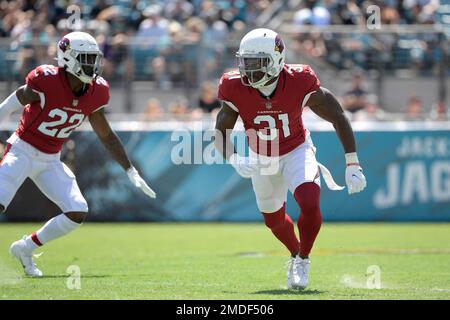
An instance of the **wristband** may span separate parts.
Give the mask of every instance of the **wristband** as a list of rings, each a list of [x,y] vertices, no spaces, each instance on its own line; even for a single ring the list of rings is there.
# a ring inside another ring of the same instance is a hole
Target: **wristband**
[[[345,154],[346,166],[355,165],[359,165],[359,162],[356,151],[351,153],[347,153]]]

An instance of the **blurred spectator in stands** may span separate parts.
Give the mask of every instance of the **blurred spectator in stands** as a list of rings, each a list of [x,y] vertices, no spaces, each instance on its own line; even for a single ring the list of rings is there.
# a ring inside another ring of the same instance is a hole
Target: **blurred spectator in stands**
[[[0,72],[0,77],[5,80],[11,72],[22,79],[32,67],[45,63],[55,64],[56,44],[60,37],[75,30],[67,26],[68,16],[65,7],[73,3],[81,8],[83,30],[90,32],[96,37],[104,54],[104,75],[109,79],[155,80],[159,88],[168,89],[174,86],[194,87],[195,92],[201,82],[218,78],[225,68],[234,64],[229,60],[228,41],[234,41],[233,32],[244,33],[246,29],[254,27],[258,16],[274,2],[270,0],[167,0],[91,0],[87,1],[73,0],[7,0],[0,0],[0,37],[8,37],[12,46],[0,48],[0,57],[13,57],[14,63],[9,64],[16,70]],[[375,69],[380,61],[385,67],[386,72],[410,68],[419,69],[421,75],[435,75],[442,54],[438,37],[428,32],[418,35],[395,33],[376,33],[369,36],[363,33],[347,34],[329,32],[321,33],[300,33],[293,48],[300,53],[325,60],[338,68],[352,68],[356,65],[366,69]],[[300,9],[295,13],[294,23],[302,25],[332,25],[336,24],[363,25],[368,16],[367,7],[373,4],[380,6],[382,24],[414,23],[419,24],[435,23],[439,0],[392,0],[388,1],[372,0],[300,0]],[[364,107],[364,98],[367,94],[361,85],[352,88],[343,98],[343,104],[351,114],[363,110],[358,118],[376,116],[379,110],[368,101]],[[2,66],[9,65],[7,61],[0,61]]]
[[[182,68],[183,58],[183,36],[184,32],[181,24],[173,20],[168,26],[168,34],[167,41],[164,46],[160,51],[160,55],[164,62],[161,66],[166,68],[160,72],[167,73],[170,82],[176,81],[180,81],[182,77],[183,72]]]
[[[118,79],[121,81],[127,80],[129,81],[133,79],[134,69],[128,49],[128,45],[129,39],[127,35],[123,33],[118,33],[108,40],[104,35],[98,35],[97,40],[104,54],[104,62],[103,73],[109,80]]]
[[[46,22],[56,26],[56,25],[58,21],[66,16],[66,8],[62,6],[62,2],[55,0],[39,0],[38,2],[37,0],[35,7],[40,13],[41,14],[45,15],[46,21]]]
[[[20,11],[16,3],[4,1],[0,1],[0,37],[5,37],[10,36],[12,28],[18,23],[18,18],[17,16]]]
[[[96,19],[102,11],[111,7],[111,5],[110,1],[106,0],[95,0],[95,2],[92,7],[90,13],[90,15],[92,19]]]
[[[42,64],[57,65],[57,63],[55,59],[57,55],[57,43],[56,41],[54,42],[49,44],[48,48],[47,46],[46,56],[44,60],[43,59]]]
[[[441,121],[443,121],[450,120],[450,116],[447,108],[445,102],[441,101],[439,102],[437,102],[434,104],[430,113],[430,120]]]
[[[373,94],[369,94],[368,96],[367,94],[367,102],[365,108],[353,114],[353,121],[375,121],[384,120],[385,118],[385,112],[380,108],[379,107],[377,103],[377,96]]]
[[[349,112],[353,114],[357,112],[366,108],[367,106],[367,97],[368,93],[363,86],[363,78],[361,72],[355,72],[352,77],[352,88],[344,94],[343,99],[343,107]]]
[[[38,17],[34,17],[29,28],[24,32],[23,32],[19,38],[19,51],[17,57],[17,68],[21,78],[24,78],[28,73],[31,70],[37,66],[42,64],[47,61],[47,49],[49,44],[55,40],[50,38],[54,29],[53,25],[46,28],[46,22],[43,16]]]
[[[69,33],[73,30],[71,30],[68,27],[68,23],[67,19],[60,19],[56,25],[56,28],[58,36],[58,38],[60,38]]]
[[[242,0],[219,0],[214,2],[219,10],[218,12],[220,19],[225,22],[228,26],[230,30],[234,28],[239,25],[238,21],[245,24],[246,20],[247,2]]]
[[[406,22],[410,24],[421,23],[425,23],[434,22],[434,17],[435,11],[439,8],[440,2],[439,0],[404,0],[402,10],[403,16]]]
[[[163,118],[164,114],[161,105],[160,101],[156,98],[152,98],[148,99],[147,104],[145,108],[145,113],[143,114],[141,119],[144,121],[149,121],[160,120]]]
[[[130,4],[129,5],[129,9],[126,15],[127,26],[128,25],[133,31],[133,32],[137,31],[140,25],[144,18],[143,14],[143,10],[142,10],[144,5],[142,1],[140,0],[132,0]]]
[[[395,25],[400,23],[400,15],[398,11],[397,11],[395,7],[390,6],[386,5],[388,6],[383,6],[381,10],[381,24],[386,24]]]
[[[161,16],[162,8],[158,5],[151,5],[144,10],[143,15],[145,18],[141,23],[137,32],[136,37],[143,37],[137,40],[140,42],[143,41],[151,45],[158,43],[160,39],[168,35],[169,21],[165,18]]]
[[[421,98],[414,93],[413,93],[408,100],[407,105],[406,116],[406,120],[423,120],[423,113],[422,115],[423,107],[423,103]]]
[[[246,20],[245,22],[250,30],[251,29],[258,27],[257,24],[257,20],[264,10],[265,10],[270,6],[271,2],[272,1],[266,0],[258,0],[254,1],[247,1]]]
[[[160,89],[167,90],[171,88],[172,88],[172,84],[170,76],[168,72],[167,73],[166,61],[163,56],[158,56],[152,60],[152,66],[154,77],[156,83],[156,87]]]
[[[322,35],[320,32],[309,32],[307,33],[300,33],[295,37],[295,41],[293,45],[293,49],[303,55],[303,54],[317,58],[322,58],[327,56],[327,45],[326,45]]]
[[[194,12],[194,8],[192,4],[188,1],[184,0],[173,0],[169,1],[165,8],[164,13],[165,17],[166,17],[171,20],[174,20],[180,23],[182,23],[192,16]]]
[[[138,79],[145,78],[149,75],[154,75],[152,64],[155,58],[161,55],[161,51],[164,47],[169,46],[171,41],[169,33],[169,21],[161,16],[162,12],[162,7],[156,4],[148,7],[144,10],[143,15],[145,18],[141,23],[135,37],[131,38],[129,50],[130,50],[131,60],[133,63],[133,68]]]
[[[198,16],[203,19],[205,20],[209,17],[214,16],[216,19],[218,12],[218,8],[216,7],[214,2],[210,0],[205,0],[201,2],[201,5],[199,9]]]
[[[316,1],[309,0],[305,2],[304,7],[297,11],[294,16],[294,24],[299,25],[317,25],[321,26],[325,25],[329,25],[331,21],[331,15],[327,8],[320,3]]]
[[[201,74],[201,79],[213,79],[219,77],[222,69],[220,63],[225,52],[227,42],[229,33],[228,28],[225,22],[218,19],[218,13],[212,2],[207,0],[203,2],[200,14],[199,15],[205,22],[205,26],[203,31],[201,56],[202,66],[200,70]]]
[[[128,32],[129,28],[127,24],[127,15],[126,17],[127,12],[122,9],[121,7],[117,6],[112,6],[100,12],[96,19],[109,24],[109,28],[113,35],[117,33],[123,33]],[[108,30],[103,30],[99,29],[100,30],[92,30],[96,33],[104,33]],[[90,21],[95,21],[94,19]],[[103,25],[100,24],[99,27]]]
[[[188,115],[188,101],[186,98],[182,97],[178,97],[176,100],[169,104],[169,111],[172,119],[179,120],[183,120],[187,119]]]
[[[9,36],[13,39],[11,40],[16,40],[24,33],[28,30],[30,29],[31,23],[32,20],[34,16],[34,12],[30,10],[31,11],[24,12],[17,8],[12,5],[11,7],[12,7],[10,15],[15,17],[10,21],[14,24],[10,28],[8,36]]]
[[[51,24],[49,24],[45,26],[45,33],[49,40],[45,47],[44,45],[42,49],[46,51],[42,53],[43,55],[42,59],[40,63],[41,64],[45,64],[56,65],[56,63],[55,59],[57,55],[57,43],[60,38],[60,37],[57,30],[55,26]]]
[[[350,25],[365,25],[365,20],[362,12],[355,0],[350,0],[346,1],[339,1],[336,8],[337,13],[339,20],[334,22],[339,24]]]
[[[185,29],[183,43],[183,67],[185,87],[193,87],[197,88],[199,85],[200,72],[201,66],[205,61],[201,60],[203,54],[201,45],[205,24],[199,17],[190,17],[185,23]]]
[[[209,81],[202,83],[198,104],[198,108],[200,108],[203,112],[210,113],[216,109],[219,109],[221,106],[220,102],[217,97],[217,86],[213,83]]]

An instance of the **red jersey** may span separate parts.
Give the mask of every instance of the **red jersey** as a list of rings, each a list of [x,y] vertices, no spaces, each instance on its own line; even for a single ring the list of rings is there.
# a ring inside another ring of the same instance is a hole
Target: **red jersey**
[[[239,71],[232,71],[223,75],[220,81],[218,95],[219,99],[229,102],[242,118],[251,149],[257,153],[265,155],[284,155],[303,143],[306,135],[302,119],[302,109],[306,104],[311,94],[320,88],[320,82],[311,67],[307,65],[290,65],[286,64],[280,74],[276,88],[270,97],[265,97],[256,89],[242,84]]]
[[[72,91],[69,85],[64,69],[51,65],[42,65],[31,71],[26,78],[26,85],[40,96],[40,101],[29,104],[25,106],[16,135],[23,140],[42,152],[50,154],[58,153],[73,130],[80,126],[84,119],[92,113],[107,105],[109,98],[109,84],[103,78],[99,77],[89,85],[89,87],[85,93],[78,97]]]

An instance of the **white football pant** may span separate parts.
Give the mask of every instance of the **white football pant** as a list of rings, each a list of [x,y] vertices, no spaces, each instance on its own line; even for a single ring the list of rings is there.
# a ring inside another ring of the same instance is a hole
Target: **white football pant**
[[[298,186],[307,182],[313,182],[320,186],[320,177],[318,164],[315,157],[315,147],[308,133],[304,143],[288,153],[279,157],[270,157],[258,155],[250,150],[250,158],[257,158],[260,166],[264,168],[257,171],[259,172],[252,176],[252,182],[253,188],[256,198],[257,205],[260,211],[264,213],[270,213],[275,212],[281,208],[286,201],[288,190],[293,194]]]
[[[60,153],[54,154],[47,154],[40,151],[14,135],[7,142],[11,144],[11,148],[4,158],[0,166],[0,204],[7,208],[14,197],[16,193],[28,176],[48,198],[60,207],[63,212],[88,212],[88,206],[77,184],[75,176],[72,172],[65,164],[60,161]],[[29,206],[33,206],[32,201]]]

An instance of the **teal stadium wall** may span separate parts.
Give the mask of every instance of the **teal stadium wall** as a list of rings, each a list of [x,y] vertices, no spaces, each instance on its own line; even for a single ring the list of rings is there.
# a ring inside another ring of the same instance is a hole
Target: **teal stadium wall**
[[[89,204],[91,213],[89,219],[93,221],[224,221],[229,222],[252,221],[263,221],[255,202],[250,180],[240,178],[230,165],[186,164],[175,165],[170,158],[179,140],[173,141],[172,131],[119,131],[120,136],[131,156],[132,160],[157,193],[157,200],[150,200],[131,184],[121,168],[113,162],[94,134],[90,130],[73,133],[71,148],[64,151],[63,158],[74,171],[83,193]],[[323,180],[321,200],[324,221],[450,221],[450,129],[444,130],[394,130],[356,131],[359,157],[368,181],[367,189],[362,193],[349,196],[346,191],[331,191],[327,189]],[[31,185],[25,185],[19,192],[7,212],[1,219],[12,221],[45,220],[48,216],[58,213],[58,208],[52,205]],[[329,168],[338,184],[345,185],[345,167],[342,147],[333,131],[313,131],[311,135],[316,146],[318,160]],[[290,194],[286,209],[295,219],[300,212],[293,198]],[[202,131],[197,131],[192,139],[202,140]],[[202,146],[204,150],[211,142],[206,140]],[[3,139],[11,132],[1,132]]]

